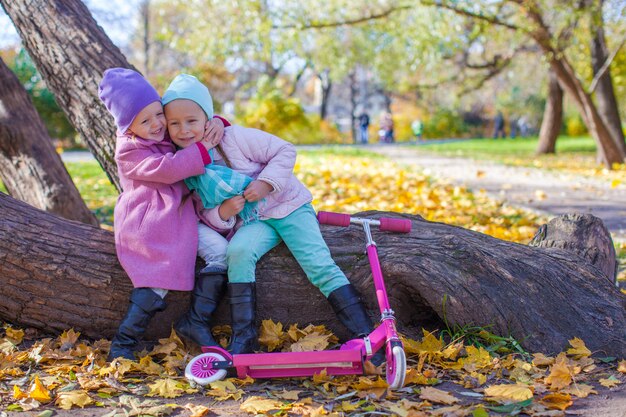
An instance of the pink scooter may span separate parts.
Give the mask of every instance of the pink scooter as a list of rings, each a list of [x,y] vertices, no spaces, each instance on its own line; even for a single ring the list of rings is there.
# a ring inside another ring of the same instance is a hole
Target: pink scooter
[[[321,224],[347,227],[351,224],[360,224],[363,228],[367,239],[366,250],[370,264],[381,316],[381,323],[365,338],[347,341],[337,350],[241,354],[232,355],[220,347],[202,347],[203,353],[193,358],[186,367],[185,376],[200,385],[205,385],[224,378],[229,368],[235,368],[238,378],[249,376],[253,378],[294,377],[312,376],[326,370],[327,375],[343,375],[364,374],[364,361],[369,359],[381,348],[386,348],[386,378],[390,388],[399,389],[404,385],[406,369],[406,358],[402,343],[396,331],[394,313],[389,304],[375,243],[372,239],[370,226],[378,226],[381,231],[408,233],[411,229],[411,221],[404,219],[381,218],[377,220],[354,217],[349,215],[322,211],[318,213],[318,219]]]

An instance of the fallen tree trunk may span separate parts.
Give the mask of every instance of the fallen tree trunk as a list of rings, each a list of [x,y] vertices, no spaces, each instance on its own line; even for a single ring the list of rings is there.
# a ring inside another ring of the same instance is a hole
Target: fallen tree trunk
[[[374,232],[392,306],[396,312],[400,329],[441,326],[445,317],[449,326],[470,324],[489,327],[493,333],[517,338],[528,350],[551,353],[562,350],[573,336],[582,338],[591,350],[626,358],[626,299],[613,284],[615,259],[610,236],[600,220],[589,215],[558,218],[542,230],[535,243],[553,247],[532,247],[504,241],[462,228],[424,221],[420,216],[401,215],[413,221],[413,231],[408,235]],[[110,232],[47,214],[0,193],[0,289],[0,318],[17,325],[31,326],[57,333],[71,327],[89,337],[111,337],[125,312],[131,284],[116,260],[113,237]],[[283,244],[261,259],[257,269],[259,319],[269,318],[284,323],[323,323],[344,336],[332,310],[319,291],[310,284]],[[373,315],[377,311],[362,231],[354,226],[347,229],[323,226],[323,233],[338,264],[362,293]],[[188,294],[176,293],[168,296],[169,308],[153,320],[152,337],[168,334],[172,321],[186,308]],[[227,310],[223,304],[216,322],[228,322]],[[578,235],[587,236],[586,240],[568,244],[558,239],[577,239]],[[368,212],[364,216],[399,215],[394,213]],[[554,239],[565,228],[568,232]]]

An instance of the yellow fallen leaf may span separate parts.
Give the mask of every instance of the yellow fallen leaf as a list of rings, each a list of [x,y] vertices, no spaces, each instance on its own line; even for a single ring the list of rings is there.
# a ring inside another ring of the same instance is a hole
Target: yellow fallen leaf
[[[285,403],[281,402],[256,396],[252,396],[244,401],[240,406],[240,409],[249,413],[259,414],[263,414],[268,412],[272,410],[279,410],[283,408],[284,404]]]
[[[60,350],[64,351],[68,350],[75,345],[80,335],[80,332],[76,333],[73,329],[63,331],[63,334],[59,338],[60,346]]]
[[[484,391],[485,396],[489,397],[500,398],[517,402],[524,401],[528,399],[533,397],[533,391],[528,387],[523,385],[515,384],[501,384],[487,387]]]
[[[190,411],[191,413],[190,417],[203,417],[207,415],[210,411],[206,406],[200,405],[195,405],[191,403],[186,403],[188,404],[185,404],[184,408]]]
[[[283,343],[282,338],[284,334],[283,329],[283,325],[280,323],[275,323],[271,320],[267,319],[268,320],[263,320],[259,337],[259,341],[262,345],[267,346],[269,352],[271,352]]]
[[[420,396],[419,394],[420,399],[426,400],[434,403],[450,405],[455,403],[459,401],[459,399],[445,391],[441,390],[431,387],[426,387],[421,389]]]
[[[584,341],[578,338],[575,338],[568,341],[572,347],[567,350],[567,354],[575,357],[576,358],[586,357],[591,355],[591,351],[586,347]]]
[[[55,402],[55,405],[63,409],[68,410],[72,408],[73,406],[77,406],[82,408],[87,405],[93,404],[94,400],[88,395],[86,391],[82,390],[76,390],[74,391],[70,391],[60,392]]]
[[[548,366],[553,364],[554,362],[554,358],[552,357],[547,356],[542,353],[534,353],[533,356],[532,364],[537,367],[542,366]]]
[[[572,373],[567,365],[567,358],[563,354],[559,354],[555,361],[554,365],[551,367],[550,374],[546,377],[545,382],[550,385],[552,390],[558,390],[566,387],[571,384],[572,380]]]
[[[158,364],[153,361],[151,356],[147,355],[140,359],[138,364],[137,369],[144,373],[148,375],[160,375],[165,370],[162,366]]]
[[[574,403],[572,402],[570,394],[556,393],[551,393],[543,397],[539,402],[544,405],[550,409],[557,409],[563,411]]]
[[[621,360],[618,364],[617,371],[622,373],[626,374],[626,360]]]
[[[561,393],[573,395],[579,398],[584,398],[591,394],[597,394],[597,391],[595,391],[593,386],[586,384],[573,384],[565,388],[560,391]]]
[[[51,399],[49,392],[46,388],[41,382],[38,375],[35,375],[34,381],[29,391],[29,397],[43,403],[49,402]]]
[[[229,379],[210,383],[210,390],[206,392],[206,395],[216,397],[217,400],[222,401],[229,399],[239,400],[243,395],[243,391],[237,388],[233,382]]]
[[[315,332],[302,337],[297,342],[292,344],[290,348],[291,352],[317,351],[323,350],[329,345],[328,340],[330,335],[322,335]]]
[[[157,380],[152,384],[149,384],[150,391],[145,396],[158,396],[166,398],[175,398],[180,396],[184,394],[184,390],[181,388],[180,383],[170,378],[166,378]]]
[[[17,400],[28,398],[28,395],[21,390],[18,385],[14,385],[13,388],[13,398]]]
[[[282,399],[287,400],[296,400],[296,402],[299,398],[299,395],[302,391],[297,390],[293,390],[289,391],[283,390],[282,392],[274,393],[272,394],[275,396]]]
[[[604,378],[599,380],[599,383],[604,386],[610,388],[614,387],[621,384],[621,383],[616,377],[612,375],[608,378]]]
[[[15,345],[19,345],[23,340],[24,335],[24,331],[20,329],[15,329],[11,327],[8,327],[5,331],[6,334],[6,338]]]

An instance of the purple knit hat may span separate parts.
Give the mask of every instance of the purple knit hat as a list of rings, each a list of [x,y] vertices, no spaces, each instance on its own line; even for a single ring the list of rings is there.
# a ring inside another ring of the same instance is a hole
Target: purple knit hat
[[[118,132],[125,133],[139,112],[152,103],[156,101],[160,101],[160,96],[152,85],[140,74],[136,71],[124,68],[110,68],[105,71],[99,86],[99,97],[113,116],[118,128]]]

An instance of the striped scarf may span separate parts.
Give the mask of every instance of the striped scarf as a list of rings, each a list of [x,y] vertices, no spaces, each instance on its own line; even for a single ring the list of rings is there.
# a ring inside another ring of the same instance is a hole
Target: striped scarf
[[[190,190],[195,190],[200,196],[205,208],[209,209],[218,206],[227,199],[242,194],[245,189],[254,179],[224,166],[210,164],[205,167],[205,174],[188,178],[184,180]],[[259,219],[259,215],[257,206],[257,202],[246,202],[243,209],[239,214],[245,224]]]

